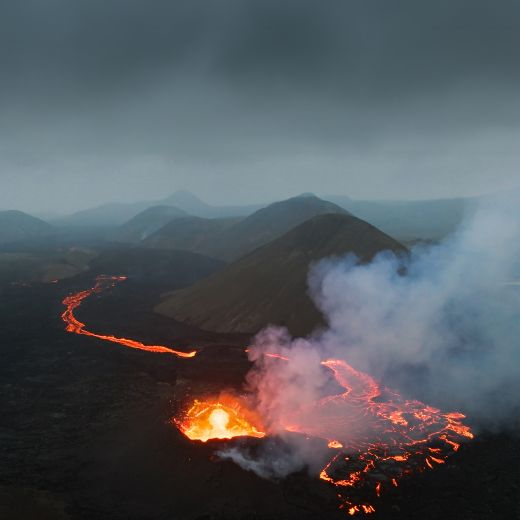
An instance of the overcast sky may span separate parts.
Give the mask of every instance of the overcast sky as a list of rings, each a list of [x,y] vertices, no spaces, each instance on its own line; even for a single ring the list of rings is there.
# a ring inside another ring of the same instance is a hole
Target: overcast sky
[[[310,190],[318,194],[339,193],[356,198],[428,198],[476,194],[520,185],[520,2],[513,0],[5,0],[0,3],[0,207],[39,211],[70,211],[109,201],[160,198],[178,189],[189,189],[210,203],[242,203],[268,201]]]

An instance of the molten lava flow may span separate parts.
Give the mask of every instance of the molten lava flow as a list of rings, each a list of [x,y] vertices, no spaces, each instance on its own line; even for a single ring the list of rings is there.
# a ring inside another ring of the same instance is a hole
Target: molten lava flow
[[[207,402],[195,400],[191,408],[188,410],[183,418],[175,421],[180,430],[191,440],[198,440],[205,442],[211,439],[230,439],[235,437],[246,436],[261,438],[265,436],[264,432],[258,430],[250,421],[251,412],[244,410],[242,406],[237,402],[229,402],[225,404],[221,402]]]
[[[418,401],[405,399],[396,392],[381,386],[371,376],[356,370],[343,360],[331,359],[320,363],[331,371],[336,381],[344,389],[342,393],[325,397],[286,416],[283,426],[286,430],[324,439],[334,454],[320,472],[320,479],[336,487],[341,501],[340,508],[350,515],[374,513],[375,509],[371,503],[387,488],[398,485],[400,479],[415,472],[421,472],[445,463],[449,455],[457,451],[464,440],[474,438],[470,428],[463,423],[464,415],[459,413],[446,413]],[[190,439],[205,442],[211,439],[229,439],[242,436],[265,437],[257,417],[237,399],[221,398],[213,401],[195,401],[183,417],[174,421],[182,432]],[[69,296],[62,301],[66,308],[61,316],[68,332],[89,336],[144,351],[172,354],[184,358],[195,357],[196,351],[186,353],[158,345],[147,345],[135,340],[90,332],[73,314],[85,299],[126,279],[118,276],[99,276],[93,288]],[[290,358],[276,353],[265,353],[271,363],[290,362]]]
[[[157,353],[166,353],[175,355],[184,358],[190,358],[196,356],[196,351],[188,352],[177,351],[167,347],[158,345],[147,345],[135,340],[124,338],[120,338],[110,335],[102,335],[91,332],[85,329],[85,324],[79,321],[74,315],[74,310],[80,306],[81,302],[93,294],[99,293],[109,287],[113,287],[118,282],[124,281],[127,278],[123,276],[99,276],[96,280],[96,284],[92,288],[74,294],[67,297],[62,301],[66,308],[61,317],[66,324],[66,331],[77,334],[89,336],[126,346],[132,348]]]
[[[381,386],[371,376],[356,370],[343,360],[330,359],[320,364],[331,370],[337,383],[344,389],[343,393],[323,398],[305,409],[296,411],[286,420],[285,429],[328,440],[328,448],[334,449],[334,455],[321,471],[320,478],[338,488],[341,499],[341,508],[351,515],[359,513],[371,514],[376,510],[370,501],[378,497],[386,487],[397,486],[399,479],[414,472],[420,472],[445,463],[448,456],[459,449],[461,442],[473,438],[470,428],[462,423],[465,415],[458,413],[446,413],[415,400],[406,400],[397,393]],[[283,360],[288,358],[274,354],[265,354],[268,358]]]

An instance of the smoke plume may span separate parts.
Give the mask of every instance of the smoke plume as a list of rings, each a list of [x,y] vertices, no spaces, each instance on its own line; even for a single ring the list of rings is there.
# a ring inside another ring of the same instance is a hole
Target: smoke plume
[[[401,261],[387,254],[382,254],[369,265],[357,265],[354,259],[321,261],[310,273],[310,287],[315,301],[327,318],[329,327],[312,342],[326,356],[334,355],[345,358],[352,364],[384,381],[387,385],[396,386],[423,400],[444,406],[462,408],[473,420],[488,424],[507,419],[518,402],[520,375],[519,325],[520,293],[512,283],[520,274],[518,261],[520,249],[519,204],[516,196],[485,201],[456,234],[438,245],[413,249],[405,266],[406,275],[400,274]]]
[[[500,428],[511,423],[520,402],[520,288],[515,281],[520,279],[520,205],[518,193],[507,197],[486,198],[456,233],[439,244],[415,247],[405,259],[383,252],[369,264],[360,264],[355,257],[325,259],[312,267],[309,276],[310,294],[326,318],[327,326],[307,338],[292,339],[286,330],[270,326],[257,336],[249,357],[255,363],[248,380],[270,432],[282,435],[295,415],[310,424],[314,418],[304,416],[315,402],[327,393],[332,380],[319,361],[334,358],[345,360],[356,369],[371,374],[390,388],[396,388],[405,395],[450,411],[459,410],[467,414],[472,424],[481,428]],[[288,474],[287,463],[279,473],[273,456],[262,459],[260,475]],[[297,471],[303,464],[314,465],[321,454],[299,449],[299,458],[292,468]],[[245,468],[256,470],[250,458],[235,453],[228,456]],[[275,357],[282,357],[287,361],[280,363]]]

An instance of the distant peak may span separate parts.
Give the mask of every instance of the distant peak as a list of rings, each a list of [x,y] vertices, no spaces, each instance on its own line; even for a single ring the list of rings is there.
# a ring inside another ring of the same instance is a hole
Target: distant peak
[[[201,199],[191,192],[186,190],[179,190],[175,192],[168,198],[170,199],[185,200],[189,200],[193,201],[202,202]]]

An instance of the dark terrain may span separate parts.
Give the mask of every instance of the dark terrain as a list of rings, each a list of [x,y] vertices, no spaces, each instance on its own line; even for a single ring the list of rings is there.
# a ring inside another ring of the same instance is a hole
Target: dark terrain
[[[323,318],[308,294],[308,274],[312,264],[324,258],[337,257],[353,254],[362,262],[368,262],[383,251],[391,251],[398,255],[406,255],[407,251],[403,245],[366,222],[346,213],[330,213],[315,216],[295,227],[280,237],[246,255],[214,274],[183,290],[172,292],[154,309],[161,314],[191,323],[204,329],[219,332],[242,332],[255,333],[270,323],[286,326],[293,335],[306,335],[323,323]]]
[[[171,422],[193,399],[217,394],[226,390],[242,391],[250,364],[244,350],[252,338],[248,332],[270,321],[288,325],[297,333],[320,322],[320,315],[305,292],[309,265],[320,258],[354,252],[365,262],[384,249],[406,256],[406,249],[393,238],[330,203],[308,196],[277,203],[242,219],[186,217],[170,205],[146,212],[125,228],[137,236],[173,217],[163,230],[188,220],[201,230],[168,237],[174,241],[159,249],[110,243],[119,228],[50,228],[38,224],[38,236],[19,234],[10,220],[15,240],[3,245],[0,252],[0,325],[2,332],[0,465],[0,516],[1,520],[62,519],[283,519],[346,518],[339,508],[335,488],[305,470],[279,481],[268,481],[214,456],[222,445],[246,444],[254,449],[267,441],[247,439],[203,443],[189,441]],[[481,433],[443,466],[401,481],[399,487],[388,489],[376,503],[373,518],[475,519],[520,518],[520,439],[514,436]],[[98,274],[125,275],[129,280],[85,300],[75,314],[92,332],[114,335],[188,351],[197,348],[198,354],[193,360],[135,350],[94,338],[66,333],[61,318],[63,297],[92,287]],[[252,247],[253,251],[230,264],[200,253],[192,242],[177,250],[179,238],[217,244],[225,234],[229,238],[217,247],[229,247],[238,255]],[[155,305],[173,291],[175,312],[185,323],[154,312]],[[184,194],[180,202],[196,203]],[[221,333],[199,330],[198,325]],[[221,227],[217,238],[210,231]],[[232,322],[241,326],[225,329]]]
[[[85,274],[70,281],[26,287],[3,285],[1,291],[2,368],[0,374],[2,409],[0,485],[0,519],[112,519],[345,518],[338,510],[333,487],[301,473],[279,482],[265,481],[229,462],[216,461],[213,452],[217,443],[190,442],[168,421],[190,398],[222,390],[227,387],[240,388],[249,364],[243,352],[248,337],[237,335],[211,335],[151,313],[156,288],[130,279],[112,290],[87,300],[77,313],[90,329],[185,348],[197,345],[201,354],[189,361],[165,355],[136,351],[87,337],[67,334],[60,317],[64,295],[91,286],[94,273]],[[520,439],[508,436],[481,434],[450,459],[444,467],[409,479],[374,503],[378,512],[371,518],[432,519],[520,519]]]
[[[326,214],[348,214],[347,211],[332,203],[311,195],[303,195],[274,203],[257,211],[243,219],[213,219],[194,217],[173,219],[143,241],[143,245],[154,248],[169,249],[185,249],[227,261],[233,261],[278,238],[302,223],[316,216]]]

